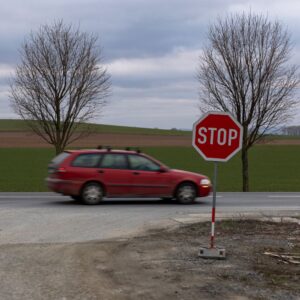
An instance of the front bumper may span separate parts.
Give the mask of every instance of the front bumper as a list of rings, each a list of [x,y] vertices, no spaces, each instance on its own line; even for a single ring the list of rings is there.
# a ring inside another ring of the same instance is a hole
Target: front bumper
[[[209,195],[212,189],[212,186],[210,185],[199,185],[198,188],[198,193],[199,197],[205,197]]]

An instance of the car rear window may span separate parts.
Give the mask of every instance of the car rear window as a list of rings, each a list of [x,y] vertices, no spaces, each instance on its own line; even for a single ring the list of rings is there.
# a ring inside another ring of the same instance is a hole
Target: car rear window
[[[90,153],[88,154],[81,154],[76,157],[73,161],[71,165],[74,167],[90,168],[97,167],[101,158],[101,155],[97,153]]]
[[[62,153],[61,153],[53,159],[52,159],[51,163],[54,165],[58,165],[62,162],[68,157],[72,154],[68,152],[64,152]]]

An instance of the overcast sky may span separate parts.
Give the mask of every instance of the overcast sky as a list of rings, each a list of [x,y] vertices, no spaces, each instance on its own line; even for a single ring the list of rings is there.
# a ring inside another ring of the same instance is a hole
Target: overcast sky
[[[19,56],[18,51],[23,41],[30,32],[38,29],[40,25],[62,19],[67,23],[80,25],[81,30],[98,34],[108,70],[112,77],[112,94],[101,118],[94,121],[99,123],[147,127],[191,129],[193,122],[201,115],[198,109],[197,84],[195,77],[199,54],[206,41],[205,37],[208,26],[218,17],[234,12],[250,11],[267,14],[270,19],[280,20],[290,31],[294,48],[293,62],[299,64],[300,51],[300,0],[290,0],[239,1],[231,0],[42,0],[14,0],[6,1],[2,0],[0,14],[0,118],[17,118],[9,106],[8,95],[8,78],[13,75],[14,66],[18,64]],[[299,124],[300,108],[291,123]]]

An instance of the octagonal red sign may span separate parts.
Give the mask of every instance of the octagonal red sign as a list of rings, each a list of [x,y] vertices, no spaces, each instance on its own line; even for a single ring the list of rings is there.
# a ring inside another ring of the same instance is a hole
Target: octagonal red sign
[[[212,161],[227,161],[241,149],[242,145],[242,127],[237,120],[228,113],[220,112],[210,112],[205,114],[197,121],[193,124],[193,146],[205,160]]]

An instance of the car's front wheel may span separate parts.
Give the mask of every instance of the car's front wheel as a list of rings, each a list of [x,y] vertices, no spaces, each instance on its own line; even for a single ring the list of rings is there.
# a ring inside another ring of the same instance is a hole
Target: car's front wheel
[[[100,184],[92,182],[93,183],[90,183],[86,184],[82,190],[81,195],[81,199],[84,204],[93,205],[99,204],[102,201],[104,193],[103,190],[102,186]]]
[[[176,199],[178,203],[183,204],[190,204],[194,203],[196,199],[197,193],[195,186],[191,183],[182,183],[178,188],[176,192]]]

